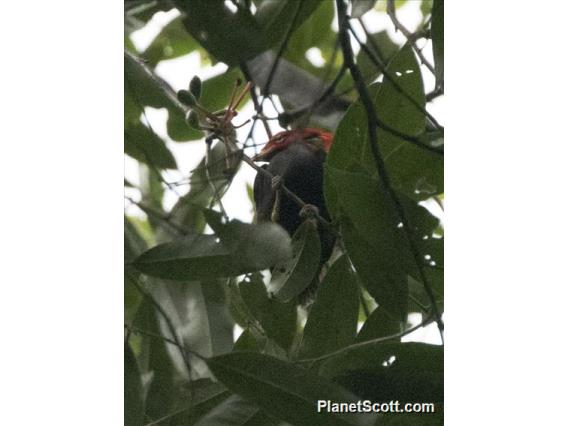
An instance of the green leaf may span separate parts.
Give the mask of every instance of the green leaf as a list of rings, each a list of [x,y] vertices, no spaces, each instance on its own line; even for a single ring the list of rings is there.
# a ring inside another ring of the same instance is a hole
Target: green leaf
[[[266,342],[266,338],[263,338],[255,333],[249,328],[246,328],[241,334],[235,343],[233,347],[233,351],[259,352],[262,352]]]
[[[223,384],[217,382],[213,382],[209,379],[195,379],[190,382],[185,382],[180,386],[176,386],[176,391],[178,394],[176,405],[168,415],[154,421],[161,426],[188,425],[193,425],[213,409],[223,403],[231,394]]]
[[[134,266],[140,271],[151,276],[174,280],[189,280],[235,276],[268,268],[279,262],[291,257],[290,237],[280,226],[270,223],[265,223],[256,225],[246,224],[235,219],[223,227],[218,237],[214,235],[191,234],[178,241],[161,244],[145,252],[134,261]]]
[[[260,25],[269,45],[274,46],[282,40],[288,31],[294,32],[306,21],[322,2],[319,0],[305,0],[301,1],[295,0],[269,0],[263,2],[255,14],[255,18]],[[296,13],[298,14],[297,18],[292,28],[290,28]]]
[[[405,321],[408,289],[404,267],[409,248],[403,231],[398,226],[398,219],[391,200],[382,184],[377,180],[359,172],[355,173],[333,168],[328,164],[326,168],[326,179],[336,192],[335,197],[344,216],[341,216],[341,227],[348,254],[365,286],[374,299],[392,315],[402,321]]]
[[[400,50],[400,45],[396,43],[391,39],[386,30],[370,34],[365,43],[366,49],[361,49],[356,57],[356,62],[366,83],[371,83],[375,81],[382,75],[382,71],[369,56],[366,51],[371,51],[376,58],[383,64],[388,64],[392,59]],[[355,86],[353,79],[349,72],[345,74],[338,84],[336,91],[340,93],[348,91]]]
[[[443,0],[435,0],[432,9],[432,22],[431,27],[433,51],[436,79],[436,86],[438,87],[443,86],[444,74],[444,5]]]
[[[147,342],[148,358],[148,369],[147,373],[151,373],[151,380],[148,385],[146,399],[145,414],[147,418],[154,419],[160,418],[168,414],[173,407],[177,396],[174,379],[176,378],[176,370],[168,353],[165,341],[154,337],[143,336],[143,340]],[[134,322],[136,327],[156,335],[161,335],[158,319],[154,306],[146,299],[142,304],[136,315]]]
[[[183,25],[183,19],[180,15],[166,25],[154,39],[142,55],[148,62],[150,66],[155,67],[159,61],[173,59],[190,53],[196,49],[198,45],[195,41],[189,34]]]
[[[399,138],[386,131],[378,129],[378,138],[379,150],[384,161],[394,189],[415,200],[424,200],[432,196],[443,192],[443,155],[435,153]],[[367,119],[366,113],[360,101],[351,106],[339,125],[334,138],[334,142],[327,159],[327,164],[336,168],[349,171],[363,170],[371,176],[378,176],[377,167],[369,145]],[[385,77],[383,83],[375,83],[369,87],[370,96],[374,101],[378,117],[389,126],[407,135],[417,137],[425,131],[425,116]],[[425,99],[421,73],[411,48],[407,45],[393,58],[387,68],[389,74],[397,82],[398,86],[420,106],[424,107]],[[336,212],[337,204],[333,188],[326,181],[325,188],[326,202],[331,213]]]
[[[383,307],[378,306],[366,320],[357,336],[356,341],[361,342],[393,335],[401,332],[401,321],[390,315]]]
[[[367,398],[377,401],[395,400],[408,401],[443,402],[443,346],[420,343],[397,343],[379,342],[353,348],[325,361],[320,365],[319,374],[339,382],[350,389],[362,398]]]
[[[225,62],[229,66],[236,65],[259,54],[268,48],[262,29],[248,9],[241,7],[237,7],[235,12],[228,9],[222,1],[200,0],[193,0],[189,2],[178,0],[174,3],[186,14],[184,25],[194,38],[213,56],[219,61]]]
[[[352,271],[347,256],[343,256],[333,263],[318,291],[316,300],[310,310],[308,318],[304,329],[304,333],[299,352],[301,358],[308,358],[317,357],[334,351],[352,343],[356,335],[359,306],[359,291],[355,274]]]
[[[319,373],[325,377],[336,377],[346,372],[363,369],[369,369],[375,371],[405,371],[409,372],[428,371],[435,373],[443,373],[444,369],[443,360],[444,347],[440,345],[435,345],[416,342],[399,343],[383,342],[375,342],[357,346],[323,362],[320,366]]]
[[[244,302],[251,313],[259,322],[269,338],[273,339],[277,343],[284,349],[288,349],[291,345],[295,335],[297,318],[296,306],[293,302],[283,303],[277,300],[269,298],[264,284],[262,278],[259,274],[253,274],[249,279],[245,279],[239,283],[240,294]]]
[[[124,69],[125,99],[125,109],[128,105],[129,117],[130,120],[125,125],[126,130],[130,124],[137,124],[136,118],[141,115],[145,107],[164,108],[168,109],[168,118],[167,125],[168,135],[175,141],[181,141],[194,140],[202,137],[202,132],[190,129],[185,122],[185,114],[177,105],[172,97],[168,96],[161,85],[147,73],[140,61],[136,60],[129,55],[125,55]]]
[[[162,177],[155,168],[149,167],[144,164],[139,164],[139,168],[140,190],[142,194],[141,203],[158,212],[163,212],[163,207],[162,203],[165,190],[162,181]],[[164,221],[156,216],[157,215],[148,214],[147,222],[151,225],[152,229],[158,229]],[[167,216],[164,212],[162,216]]]
[[[366,43],[368,49],[375,53],[384,64],[388,64],[390,61],[400,49],[399,45],[392,41],[386,30],[384,30],[370,35]],[[358,53],[356,61],[366,81],[373,81],[379,77],[382,73],[381,71],[368,56],[362,48]]]
[[[126,153],[131,157],[149,165],[159,168],[176,169],[177,165],[174,157],[165,144],[164,141],[151,130],[140,122],[136,125],[132,125],[125,129],[124,136],[124,148]]]
[[[142,383],[136,359],[130,345],[125,344],[124,355],[124,422],[126,426],[142,426],[144,418],[144,405]]]
[[[142,296],[133,284],[131,280],[138,275],[137,271],[130,265],[125,265],[124,276],[124,310],[125,322],[129,323],[134,316],[142,299]],[[124,259],[125,263],[130,262],[137,256],[147,248],[146,242],[139,234],[135,227],[126,216],[124,218]]]
[[[316,276],[320,266],[320,252],[321,248],[317,228],[317,223],[312,220],[307,220],[303,222],[295,233],[292,242],[292,258],[276,265],[274,268],[270,282],[267,287],[269,295],[276,297],[278,300],[286,302],[290,300],[307,288]]]
[[[204,301],[204,306],[206,313],[207,323],[209,327],[208,333],[196,332],[196,335],[200,335],[209,334],[211,345],[211,350],[213,354],[220,354],[229,352],[232,348],[234,343],[233,336],[234,322],[230,315],[228,304],[228,289],[226,285],[226,280],[222,279],[211,280],[211,279],[202,281],[200,286]]]
[[[320,50],[325,60],[330,61],[334,47],[335,37],[331,27],[334,16],[334,7],[333,2],[325,1],[317,1],[311,2],[310,7],[318,6],[303,23],[294,32],[289,40],[282,59],[289,61],[316,76],[322,79],[331,80],[339,70],[340,63],[328,63],[332,68],[324,67],[318,68],[311,63],[306,57],[306,53],[310,48],[315,47]],[[281,30],[286,30],[290,24],[291,16],[288,22],[282,24]],[[291,0],[294,4],[289,8],[294,12],[296,7],[297,1]],[[323,85],[317,90],[321,93]],[[273,3],[284,3],[277,1]],[[326,53],[330,56],[326,58]],[[305,5],[310,2],[304,2]]]
[[[385,77],[378,91],[376,99],[376,113],[383,122],[399,131],[409,135],[417,136],[424,131],[425,123],[425,116],[410,99],[414,100],[423,109],[425,105],[425,97],[421,71],[411,46],[407,43],[393,58],[388,65],[386,71],[393,81]]]
[[[223,109],[227,107],[231,94],[238,79],[243,80],[244,78],[240,70],[235,67],[222,74],[210,78],[202,82],[202,94],[199,101],[201,105],[210,111],[215,111]],[[248,94],[241,103],[239,109],[241,108],[246,104],[246,100],[250,99]]]
[[[270,426],[272,425],[277,426],[280,422],[270,417],[261,411],[257,405],[237,395],[232,395],[212,410],[205,416],[200,419],[194,426]]]
[[[269,356],[255,353],[237,352],[216,357],[207,360],[208,366],[218,379],[234,392],[255,403],[269,414],[292,424],[327,425],[364,425],[373,423],[374,416],[351,414],[328,413],[324,410],[318,414],[317,404],[318,400],[326,400],[346,402],[357,402],[356,398],[341,387],[298,366]]]

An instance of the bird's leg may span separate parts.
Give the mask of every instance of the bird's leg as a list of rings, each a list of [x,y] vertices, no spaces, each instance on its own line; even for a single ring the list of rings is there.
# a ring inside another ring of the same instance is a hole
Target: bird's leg
[[[271,214],[271,222],[278,222],[280,210],[281,200],[281,192],[282,176],[277,175],[272,177],[271,186],[272,184],[272,189],[275,193],[275,199],[273,207]]]

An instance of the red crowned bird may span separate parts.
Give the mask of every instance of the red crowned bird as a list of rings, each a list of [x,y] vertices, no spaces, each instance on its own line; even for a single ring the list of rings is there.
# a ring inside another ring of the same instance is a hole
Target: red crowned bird
[[[292,192],[307,204],[317,207],[319,214],[325,219],[330,220],[325,204],[323,189],[323,165],[333,140],[333,134],[320,129],[306,128],[280,132],[272,137],[257,156],[253,157],[253,161],[264,161],[269,163],[262,166],[276,178],[272,179],[262,172],[257,173],[254,184],[254,197],[257,221],[273,221],[279,224],[292,236],[302,222],[300,214],[301,207],[282,191],[277,191],[277,185],[280,181]],[[331,233],[318,224],[321,246],[321,264],[328,260],[332,252],[335,240]]]

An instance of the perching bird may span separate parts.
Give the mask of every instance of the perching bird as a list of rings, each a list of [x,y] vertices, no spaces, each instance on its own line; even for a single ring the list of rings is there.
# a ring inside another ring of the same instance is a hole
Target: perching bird
[[[282,183],[291,191],[307,204],[317,207],[319,214],[328,221],[329,217],[325,204],[323,189],[323,167],[325,159],[333,140],[333,134],[319,129],[306,128],[280,132],[272,137],[257,156],[253,157],[253,161],[268,161],[267,165],[261,166],[277,178],[273,179],[258,171],[254,184],[254,197],[257,221],[273,221],[279,224],[292,236],[303,220],[300,214],[301,207],[287,195],[284,191],[278,190],[278,182]],[[331,233],[318,224],[321,246],[321,264],[328,260],[332,252],[335,240]]]

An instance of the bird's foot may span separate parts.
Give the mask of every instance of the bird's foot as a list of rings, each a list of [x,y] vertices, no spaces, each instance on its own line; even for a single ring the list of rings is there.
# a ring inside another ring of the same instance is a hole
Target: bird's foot
[[[315,205],[309,204],[305,204],[302,208],[299,213],[300,217],[304,218],[305,219],[312,219],[316,218],[319,214],[319,209]]]

